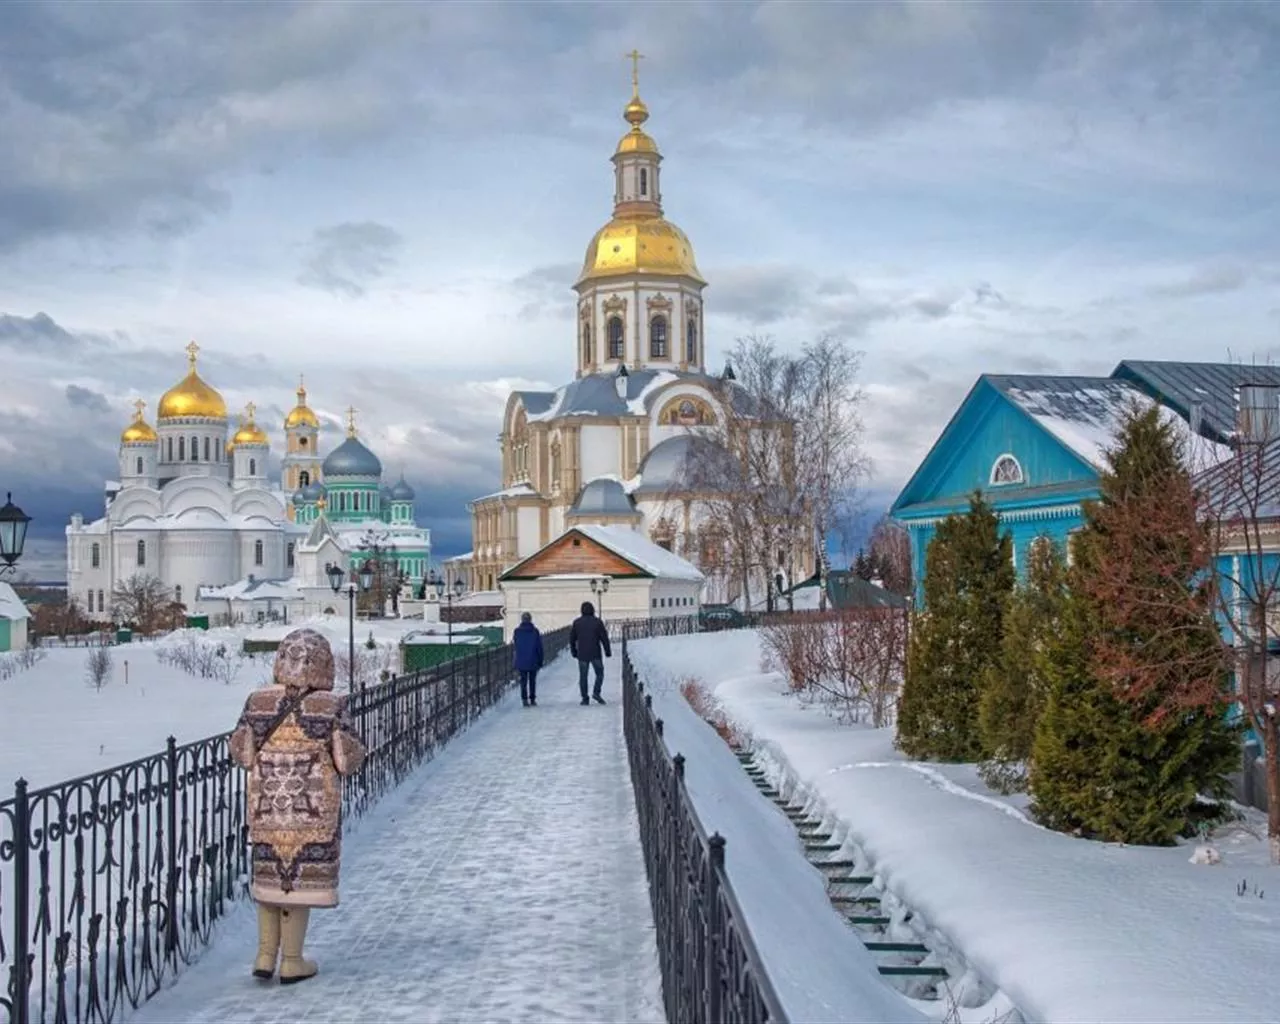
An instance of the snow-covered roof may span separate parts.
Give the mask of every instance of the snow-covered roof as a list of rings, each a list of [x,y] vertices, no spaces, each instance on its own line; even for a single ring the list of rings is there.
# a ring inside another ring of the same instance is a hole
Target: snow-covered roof
[[[725,382],[701,372],[641,369],[628,372],[624,397],[617,394],[616,373],[608,371],[583,376],[552,392],[518,392],[530,422],[545,421],[571,416],[643,416],[649,412],[656,392],[668,384],[682,382],[698,385],[713,393],[718,392]],[[735,408],[743,414],[749,411],[750,397],[743,387],[731,384]]]
[[[622,525],[578,525],[574,529],[605,547],[655,578],[701,580],[705,577],[694,565],[677,555],[663,548],[631,528]]]
[[[335,533],[328,518],[322,514],[312,525],[308,534],[301,546],[303,550],[317,550],[327,541],[331,541],[339,547],[345,550],[345,546]]]
[[[474,551],[467,551],[467,552],[443,560],[445,564],[453,564],[466,562],[471,560],[474,555]]]
[[[13,621],[21,620],[30,618],[30,613],[22,600],[8,583],[0,582],[0,618]]]
[[[477,502],[495,498],[530,496],[538,496],[536,491],[528,482],[522,482],[511,487],[479,497],[473,500]]]
[[[566,513],[570,515],[598,515],[631,516],[638,515],[633,502],[623,485],[618,479],[606,476],[593,479],[583,486],[573,504]]]
[[[278,600],[285,601],[301,599],[302,595],[296,581],[292,579],[270,580],[250,577],[219,587],[200,587],[199,598],[203,600],[264,601]]]
[[[484,606],[501,605],[504,601],[504,596],[500,590],[487,590],[467,593],[453,601],[454,606]]]
[[[267,531],[282,530],[288,520],[275,521],[263,515],[223,514],[209,508],[193,508],[174,514],[149,515],[145,514],[133,517],[114,526],[116,532],[145,531],[244,531],[248,530]]]
[[[485,643],[485,638],[477,635],[454,632],[450,640],[450,636],[431,633],[417,633],[406,636],[402,642],[406,645],[455,646],[476,646]]]

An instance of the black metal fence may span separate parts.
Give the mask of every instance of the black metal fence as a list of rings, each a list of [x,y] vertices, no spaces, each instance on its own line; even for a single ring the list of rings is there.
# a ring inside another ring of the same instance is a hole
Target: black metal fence
[[[11,798],[0,803],[0,1006],[10,1023],[110,1021],[151,998],[209,939],[213,925],[247,889],[248,852],[244,773],[230,760],[227,733],[180,746],[171,737],[164,752],[107,770],[33,791],[20,779]],[[513,680],[511,646],[488,649],[351,694],[351,711],[369,753],[360,772],[344,780],[344,816],[356,818],[497,700]],[[567,644],[567,628],[543,634],[548,662]]]
[[[663,722],[653,714],[651,699],[637,678],[627,650],[627,640],[652,635],[677,635],[698,631],[698,619],[653,620],[649,629],[630,623],[622,632],[624,726],[656,930],[667,1020],[681,1024],[719,1024],[723,1022],[785,1022],[786,1018],[755,945],[725,870],[725,839],[717,834],[708,835],[697,814],[684,783],[684,756],[669,754],[663,736]]]

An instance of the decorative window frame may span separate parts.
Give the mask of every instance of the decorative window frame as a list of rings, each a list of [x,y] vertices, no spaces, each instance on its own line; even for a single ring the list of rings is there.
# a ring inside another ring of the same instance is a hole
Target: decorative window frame
[[[993,461],[989,476],[988,485],[994,487],[1026,485],[1027,481],[1025,471],[1016,456],[1009,452],[1003,452]],[[1002,466],[1010,461],[1016,469],[1017,473],[1016,479],[999,480],[997,477]]]

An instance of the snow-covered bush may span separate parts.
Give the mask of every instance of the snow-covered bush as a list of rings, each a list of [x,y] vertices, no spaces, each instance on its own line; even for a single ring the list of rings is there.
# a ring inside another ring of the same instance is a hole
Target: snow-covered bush
[[[725,742],[732,747],[743,747],[747,745],[743,736],[737,727],[728,717],[718,699],[697,680],[693,678],[686,678],[680,681],[680,692],[697,715],[713,727]]]
[[[242,651],[230,647],[224,642],[198,634],[188,634],[158,646],[157,658],[161,663],[178,668],[195,677],[214,679],[229,685],[243,668],[245,656]]]
[[[0,680],[7,679],[21,671],[31,668],[45,658],[47,653],[43,648],[29,647],[20,651],[0,653]]]
[[[101,646],[90,649],[86,663],[86,676],[90,685],[99,690],[110,680],[113,664],[111,650],[108,646]]]
[[[362,686],[373,686],[399,672],[399,650],[395,644],[379,644],[370,649],[366,644],[355,647],[354,685],[357,690]],[[338,690],[344,690],[348,687],[350,659],[347,644],[334,646],[335,685]]]

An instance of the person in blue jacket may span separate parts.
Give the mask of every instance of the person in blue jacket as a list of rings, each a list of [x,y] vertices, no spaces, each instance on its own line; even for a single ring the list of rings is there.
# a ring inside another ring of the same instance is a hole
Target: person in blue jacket
[[[536,679],[539,669],[543,666],[544,658],[542,636],[539,630],[533,625],[531,612],[522,612],[520,625],[514,630],[512,640],[514,651],[514,668],[519,674],[522,704],[527,707],[536,705]]]

